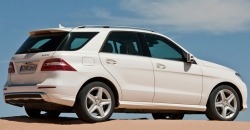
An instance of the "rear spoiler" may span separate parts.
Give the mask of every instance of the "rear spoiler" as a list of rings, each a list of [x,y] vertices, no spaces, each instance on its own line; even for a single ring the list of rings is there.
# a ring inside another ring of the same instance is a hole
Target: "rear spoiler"
[[[53,28],[49,29],[37,30],[29,32],[29,35],[34,36],[34,35],[49,34],[54,33],[65,32],[69,32],[73,29],[71,28]]]

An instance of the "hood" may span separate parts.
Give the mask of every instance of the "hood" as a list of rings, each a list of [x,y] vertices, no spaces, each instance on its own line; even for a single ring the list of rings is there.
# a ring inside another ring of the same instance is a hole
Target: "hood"
[[[203,60],[199,60],[201,59],[198,60],[202,63],[203,66],[214,68],[226,70],[230,71],[235,72],[234,70],[224,66],[211,62]]]

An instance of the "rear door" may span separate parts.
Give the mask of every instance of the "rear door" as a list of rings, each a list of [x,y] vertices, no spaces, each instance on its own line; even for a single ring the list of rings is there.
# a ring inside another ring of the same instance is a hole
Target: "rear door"
[[[148,102],[152,102],[154,94],[154,77],[152,64],[149,58],[142,56],[142,51],[137,34],[133,32],[111,32],[102,49],[100,53],[99,53],[101,61],[103,65],[118,82],[122,90],[122,100],[125,101]]]
[[[62,42],[65,37],[67,36],[68,32],[57,31],[47,30],[42,30],[44,31],[40,31],[32,32],[30,36],[29,37],[18,50],[11,60],[15,69],[15,73],[11,73],[10,76],[10,81],[13,86],[19,86],[17,85],[26,86],[35,85],[40,83],[44,81],[46,79],[47,75],[45,72],[41,72],[40,70],[45,60],[50,59],[53,55],[54,53]]]

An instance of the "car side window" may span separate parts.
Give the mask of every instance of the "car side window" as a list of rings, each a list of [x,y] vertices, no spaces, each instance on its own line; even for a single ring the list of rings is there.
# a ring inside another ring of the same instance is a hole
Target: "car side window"
[[[70,48],[71,50],[75,50],[79,48],[84,44],[86,43],[86,41],[90,40],[87,38],[75,38],[71,43]]]
[[[67,37],[59,48],[58,50],[68,51],[72,51],[77,50],[81,48],[89,42],[92,38],[98,34],[98,32],[71,32]]]
[[[136,33],[132,32],[111,32],[111,33],[108,37],[102,48],[101,52],[114,53],[121,54],[138,55],[142,55],[141,47],[140,46],[139,39]]]
[[[146,40],[147,44],[148,47],[151,54],[151,57],[165,59],[175,60],[180,61],[184,61],[184,57],[183,54],[182,49],[181,49],[171,41],[168,39],[160,36],[149,34],[145,34],[144,36]]]

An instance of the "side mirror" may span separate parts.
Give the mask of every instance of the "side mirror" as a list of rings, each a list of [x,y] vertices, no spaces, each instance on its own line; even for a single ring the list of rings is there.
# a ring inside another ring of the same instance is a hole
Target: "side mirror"
[[[186,59],[187,61],[185,62],[191,63],[195,62],[193,55],[192,55],[188,53],[185,55],[187,56]]]

